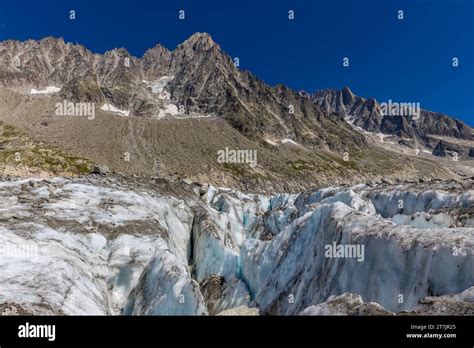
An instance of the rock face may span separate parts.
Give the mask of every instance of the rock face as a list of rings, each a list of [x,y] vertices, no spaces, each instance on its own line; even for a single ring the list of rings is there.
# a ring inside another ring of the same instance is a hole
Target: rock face
[[[91,172],[92,174],[107,175],[110,171],[108,167],[107,166],[95,165],[94,165]]]
[[[446,157],[447,155],[447,151],[446,153],[447,148],[445,143],[443,141],[439,141],[432,153],[434,155],[440,157]]]
[[[323,90],[315,92],[310,98],[325,111],[340,113],[352,121],[354,125],[362,128],[370,132],[398,135],[404,137],[414,137],[423,142],[425,142],[423,138],[429,135],[440,135],[470,140],[474,139],[473,129],[461,121],[452,118],[446,115],[420,109],[419,117],[407,116],[387,115],[382,112],[381,104],[374,99],[367,99],[354,95],[347,86],[341,90]]]
[[[395,313],[388,311],[376,303],[371,302],[367,303],[363,301],[361,296],[349,293],[345,293],[341,295],[329,297],[327,301],[317,305],[310,306],[300,313],[300,315],[330,315],[359,316],[374,315],[378,316],[395,315]],[[435,297],[430,296],[420,299],[412,311],[406,312],[400,312],[399,315],[433,315],[470,316],[474,315],[474,300],[473,293],[474,289],[472,287],[458,294]]]
[[[413,311],[409,314],[424,315],[452,315],[456,316],[474,315],[474,287],[472,287],[458,294],[451,294],[438,297],[429,296],[419,300]]]
[[[366,99],[361,97],[355,96],[347,86],[340,90],[336,90],[328,89],[315,92],[310,98],[314,101],[313,102],[327,112],[336,112],[343,115],[344,117],[348,117],[352,115],[356,115],[354,124],[371,132],[381,131],[380,130],[382,119],[380,110],[378,105],[374,99]]]
[[[420,184],[416,185],[332,187],[297,194],[259,195],[208,186],[206,191],[197,194],[187,185],[178,183],[173,195],[157,192],[158,187],[112,177],[93,176],[88,178],[39,180],[1,180],[0,185],[0,241],[2,245],[0,263],[0,306],[8,313],[16,311],[38,314],[67,314],[202,315],[223,313],[236,314],[335,314],[362,315],[399,313],[472,313],[472,289],[474,285],[474,230],[473,219],[474,192],[455,183]]]
[[[374,315],[378,316],[389,315],[394,315],[376,303],[364,303],[361,296],[349,293],[345,293],[338,296],[330,296],[326,302],[314,306],[310,306],[300,313],[300,315],[338,315],[361,316]]]

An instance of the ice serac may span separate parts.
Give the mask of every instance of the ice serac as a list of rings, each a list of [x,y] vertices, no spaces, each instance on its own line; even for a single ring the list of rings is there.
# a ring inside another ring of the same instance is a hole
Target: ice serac
[[[450,193],[446,191],[436,190],[423,190],[419,192],[412,192],[405,190],[401,185],[400,187],[383,190],[375,192],[369,196],[377,211],[385,218],[392,217],[397,214],[411,215],[417,212],[424,212],[430,210],[438,210],[450,208],[450,209],[457,208],[459,209],[472,207],[474,204],[474,193],[472,190],[460,193]]]
[[[338,198],[343,192],[337,192],[330,204],[328,198],[321,199],[322,194],[310,195],[309,202],[322,199],[320,203],[312,203],[284,227],[282,231],[270,241],[248,239],[241,250],[242,273],[262,312],[276,314],[296,314],[312,304],[323,302],[330,296],[349,292],[361,295],[364,301],[376,302],[391,311],[409,310],[424,296],[461,292],[474,284],[474,261],[473,257],[474,237],[472,228],[447,228],[417,229],[410,226],[398,226],[389,221],[375,215],[373,209],[359,211],[356,205],[345,199]],[[325,255],[325,246],[333,243],[364,246],[364,260],[353,257],[329,258]],[[463,250],[461,254],[452,250]]]
[[[251,231],[257,218],[257,212],[264,209],[259,200],[255,201],[253,196],[243,194],[239,192],[224,191],[220,192],[211,187],[203,199],[210,205],[195,214],[193,230],[193,239],[192,264],[194,268],[196,278],[200,283],[207,302],[213,314],[235,307],[243,305],[248,306],[251,302],[251,296],[246,285],[241,278],[241,270],[239,250]]]
[[[199,288],[199,284],[191,278],[187,268],[181,264],[179,260],[169,249],[165,242],[161,242],[158,246],[154,257],[149,263],[141,276],[137,286],[131,294],[124,308],[124,314],[133,315],[204,315],[208,314],[207,308]]]

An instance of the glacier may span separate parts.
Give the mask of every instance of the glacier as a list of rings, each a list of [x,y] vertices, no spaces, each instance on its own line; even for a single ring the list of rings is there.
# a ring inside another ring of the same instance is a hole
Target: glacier
[[[30,314],[103,315],[213,315],[232,310],[251,314],[245,308],[255,309],[262,315],[392,314],[402,312],[442,314],[443,302],[451,312],[470,313],[474,283],[474,191],[472,187],[453,182],[389,185],[364,185],[317,188],[298,193],[263,194],[242,192],[189,182],[169,183],[172,190],[165,190],[152,182],[136,182],[119,177],[92,175],[78,178],[19,179],[4,177],[0,181],[0,309],[15,306]],[[348,256],[327,257],[324,249],[328,245],[362,246],[363,260]]]

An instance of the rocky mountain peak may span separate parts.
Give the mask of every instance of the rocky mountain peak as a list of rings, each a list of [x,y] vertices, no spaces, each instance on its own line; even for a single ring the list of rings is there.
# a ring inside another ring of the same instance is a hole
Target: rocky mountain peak
[[[66,44],[63,37],[60,37],[48,36],[37,41],[38,44],[47,46],[48,45],[54,45],[58,46],[62,45],[66,45]]]
[[[142,59],[150,59],[155,58],[153,59],[160,58],[164,56],[170,57],[169,56],[171,53],[168,49],[160,44],[158,44],[153,47],[145,51],[144,55],[143,55]]]
[[[171,54],[170,70],[173,74],[177,74],[180,71],[186,71],[186,74],[201,68],[206,65],[211,69],[218,68],[228,70],[235,70],[233,66],[232,61],[221,49],[220,46],[213,41],[209,34],[205,33],[198,33],[194,34],[176,48]]]
[[[122,47],[120,48],[115,48],[104,53],[104,57],[113,57],[122,58],[131,57],[130,53],[124,48]]]
[[[146,51],[141,59],[143,69],[145,77],[149,80],[155,80],[162,76],[166,74],[169,67],[170,62],[171,58],[171,52],[165,47],[159,44],[150,49]]]
[[[207,50],[213,47],[218,47],[220,46],[216,43],[214,41],[208,33],[202,32],[197,32],[191,36],[181,44],[177,47],[180,48],[189,48]]]
[[[347,105],[348,104],[352,104],[355,100],[356,99],[355,96],[348,86],[346,86],[341,90],[342,94],[343,103]]]

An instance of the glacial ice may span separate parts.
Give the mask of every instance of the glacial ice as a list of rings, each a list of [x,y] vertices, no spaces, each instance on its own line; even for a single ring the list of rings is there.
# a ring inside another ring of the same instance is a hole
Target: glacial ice
[[[474,204],[474,191],[450,187],[376,186],[331,187],[294,194],[261,195],[210,186],[199,198],[192,189],[186,198],[135,189],[115,180],[91,177],[87,179],[47,179],[0,180],[0,245],[33,246],[33,255],[11,255],[12,248],[0,248],[0,303],[16,303],[34,314],[69,314],[198,315],[215,314],[238,306],[255,307],[263,314],[322,314],[331,312],[341,302],[365,306],[373,302],[391,312],[416,310],[420,300],[429,297],[457,301],[474,286],[474,229],[455,220],[460,210],[470,210]],[[325,245],[364,245],[363,263],[352,257],[325,257]]]
[[[38,254],[33,262],[5,254],[5,249],[0,255],[0,301],[11,301],[22,305],[33,313],[42,314],[62,313],[67,314],[119,314],[131,291],[136,285],[141,274],[154,255],[155,250],[160,240],[160,231],[169,231],[165,237],[180,264],[186,264],[188,256],[189,232],[193,215],[185,209],[182,201],[171,198],[154,199],[148,195],[120,189],[74,182],[58,178],[49,182],[22,180],[14,182],[1,182],[0,187],[0,215],[2,220],[0,238],[1,244],[9,243],[15,245],[38,244]],[[112,232],[120,227],[125,232],[115,237]]]
[[[159,241],[154,257],[147,266],[134,290],[125,306],[124,314],[135,315],[206,315],[208,312],[197,282],[190,277],[187,267],[181,264],[175,254],[173,254],[164,241]]]
[[[295,314],[312,304],[320,303],[329,296],[350,292],[360,294],[364,300],[376,302],[393,311],[408,310],[420,298],[430,293],[438,295],[461,291],[472,285],[474,280],[472,248],[474,243],[472,230],[462,229],[447,229],[419,230],[406,226],[397,226],[385,221],[361,214],[340,202],[330,205],[322,205],[298,218],[271,241],[248,240],[241,252],[244,277],[261,309],[265,312],[280,314]],[[341,244],[361,244],[365,246],[365,262],[359,262],[355,259],[326,259],[323,253],[324,245],[336,241]],[[466,250],[466,256],[453,256],[452,247],[461,247]],[[403,295],[403,303],[399,303],[399,295]]]
[[[383,217],[392,217],[397,214],[402,213],[405,215],[410,215],[419,212],[428,212],[435,209],[461,207],[469,207],[474,205],[474,191],[472,190],[459,194],[454,194],[440,191],[428,190],[420,192],[412,192],[404,190],[403,185],[397,188],[379,191],[371,194],[370,198],[376,209]]]

